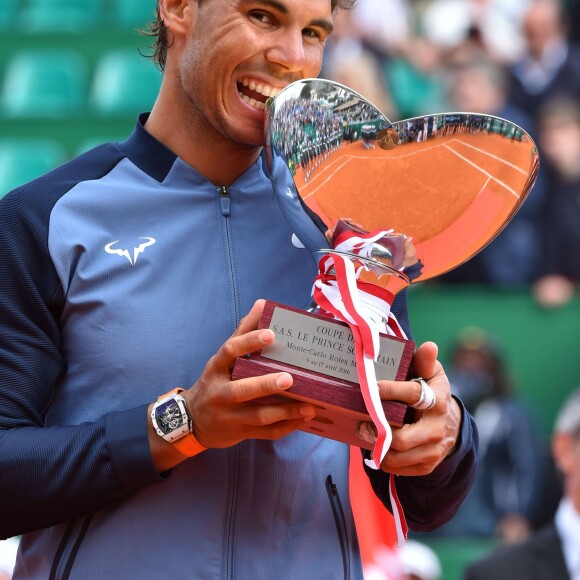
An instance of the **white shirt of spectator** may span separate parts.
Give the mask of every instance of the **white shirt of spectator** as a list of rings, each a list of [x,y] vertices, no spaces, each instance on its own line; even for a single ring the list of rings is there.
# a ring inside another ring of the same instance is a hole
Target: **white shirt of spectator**
[[[571,580],[580,580],[580,514],[574,508],[570,499],[563,499],[560,504],[556,513],[555,520],[555,525],[558,533],[561,539],[564,557]]]

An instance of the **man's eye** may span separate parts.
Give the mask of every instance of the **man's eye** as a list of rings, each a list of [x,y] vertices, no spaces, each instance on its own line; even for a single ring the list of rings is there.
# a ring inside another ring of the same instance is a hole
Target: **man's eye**
[[[303,35],[312,38],[321,38],[321,34],[318,30],[309,28],[307,28],[303,30]]]
[[[270,24],[274,23],[272,18],[269,14],[262,12],[253,12],[250,14],[250,18],[251,18],[258,22],[265,24]]]

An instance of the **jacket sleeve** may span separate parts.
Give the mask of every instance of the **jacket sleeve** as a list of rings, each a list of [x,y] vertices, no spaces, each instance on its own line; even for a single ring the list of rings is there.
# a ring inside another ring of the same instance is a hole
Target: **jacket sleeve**
[[[55,427],[45,427],[45,416],[60,376],[66,369],[66,363],[60,350],[59,318],[64,300],[64,296],[48,252],[48,231],[51,206],[35,189],[34,183],[5,196],[0,202],[0,538],[6,538],[75,518],[127,497],[139,489],[163,479],[156,472],[149,449],[145,406],[107,415],[92,423]]]

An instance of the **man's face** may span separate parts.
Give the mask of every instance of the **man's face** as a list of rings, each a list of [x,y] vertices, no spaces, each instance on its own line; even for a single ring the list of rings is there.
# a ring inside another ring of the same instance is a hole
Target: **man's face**
[[[207,130],[238,144],[255,146],[263,143],[264,104],[268,97],[274,96],[289,83],[299,79],[317,76],[321,66],[324,44],[332,29],[331,0],[207,0],[200,3],[192,2],[193,24],[179,68],[179,82],[189,109]]]
[[[541,123],[539,138],[544,153],[547,159],[551,162],[561,175],[565,177],[578,175],[578,165],[580,158],[580,124],[577,119],[572,115],[561,114],[559,115],[554,115],[550,118],[545,118]]]

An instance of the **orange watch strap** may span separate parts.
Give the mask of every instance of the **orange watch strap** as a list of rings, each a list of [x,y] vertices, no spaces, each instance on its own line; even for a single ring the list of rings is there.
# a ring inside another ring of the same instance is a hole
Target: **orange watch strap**
[[[187,457],[192,457],[206,450],[206,448],[199,443],[193,434],[190,433],[173,442],[173,446],[183,455]]]
[[[200,444],[192,433],[189,433],[178,439],[172,442],[172,445],[183,455],[187,457],[192,457],[208,449]],[[182,388],[176,388],[158,397],[158,400],[172,395],[179,394],[185,390]]]

